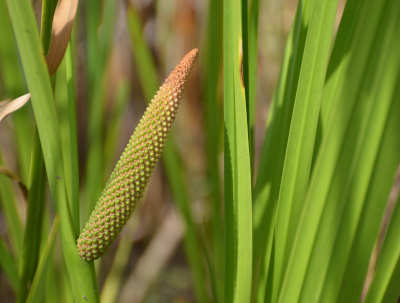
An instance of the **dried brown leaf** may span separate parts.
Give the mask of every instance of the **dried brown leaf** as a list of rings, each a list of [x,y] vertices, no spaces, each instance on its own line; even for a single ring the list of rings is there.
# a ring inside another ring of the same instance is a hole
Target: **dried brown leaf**
[[[20,108],[28,102],[30,98],[30,93],[23,95],[15,99],[10,101],[6,100],[0,102],[0,122],[7,116]]]
[[[49,50],[46,59],[50,75],[54,74],[62,60],[64,56],[72,30],[74,21],[76,14],[78,6],[79,0],[60,0],[57,5],[53,18],[51,38]]]

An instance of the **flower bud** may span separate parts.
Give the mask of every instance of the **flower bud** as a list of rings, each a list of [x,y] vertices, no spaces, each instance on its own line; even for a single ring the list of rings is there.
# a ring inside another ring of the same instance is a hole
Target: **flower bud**
[[[77,244],[81,258],[89,261],[99,258],[110,245],[117,236],[129,218],[137,203],[142,197],[152,172],[161,155],[168,133],[175,118],[185,84],[198,53],[198,49],[194,49],[185,56],[168,77],[148,106],[115,167],[96,205],[78,239]]]

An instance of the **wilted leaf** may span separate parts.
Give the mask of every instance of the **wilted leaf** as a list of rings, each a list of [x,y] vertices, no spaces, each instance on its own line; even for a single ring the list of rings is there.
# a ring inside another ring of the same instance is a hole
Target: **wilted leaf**
[[[60,0],[55,10],[53,20],[51,38],[49,50],[46,59],[48,67],[49,72],[51,75],[55,73],[64,56],[72,30],[74,20],[76,15],[78,4],[78,0]]]
[[[29,93],[15,99],[11,101],[6,100],[0,102],[0,122],[8,115],[14,112],[20,108],[28,102],[30,98],[30,93]]]

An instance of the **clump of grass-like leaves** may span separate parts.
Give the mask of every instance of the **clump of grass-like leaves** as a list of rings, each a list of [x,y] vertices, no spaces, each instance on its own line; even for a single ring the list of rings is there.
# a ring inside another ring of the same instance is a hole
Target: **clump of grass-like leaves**
[[[161,283],[169,283],[168,265],[184,264],[185,272],[177,278],[191,289],[188,296],[200,303],[340,303],[344,302],[395,303],[400,295],[400,202],[398,197],[400,154],[400,0],[299,0],[286,40],[277,83],[270,95],[266,88],[273,86],[264,75],[272,63],[265,50],[271,38],[258,36],[271,31],[273,20],[264,20],[265,9],[284,11],[286,1],[232,0],[210,0],[207,5],[193,5],[192,1],[146,1],[136,7],[140,1],[114,1],[42,0],[40,31],[31,1],[25,0],[0,0],[0,79],[1,85],[0,122],[15,144],[15,153],[2,149],[0,160],[0,204],[7,233],[0,241],[0,266],[19,302],[100,302],[142,302],[158,296],[157,278],[166,267]],[[143,192],[163,149],[162,168],[157,180],[165,180],[166,185],[155,200],[171,200],[159,226],[144,233],[145,245],[133,245],[135,227],[129,226],[121,233]],[[200,44],[200,70],[190,90],[191,101],[179,126],[196,116],[177,137],[168,136],[185,83],[197,54],[197,49],[188,53],[157,92],[159,76],[157,68],[177,60],[183,46]],[[129,91],[140,87],[147,102],[154,96],[106,184],[107,169],[112,165],[123,129],[123,113],[128,113],[128,99],[142,95]],[[130,38],[132,53],[118,52],[123,34]],[[192,43],[198,31],[205,34],[204,44]],[[136,78],[127,75],[125,68],[132,61]],[[120,244],[104,253],[120,233]],[[79,166],[78,141],[84,154]],[[119,66],[112,63],[119,55],[124,60]],[[185,251],[185,258],[175,252],[180,246]],[[161,291],[162,300],[174,300]],[[93,260],[98,258],[101,266],[95,268]],[[195,24],[205,24],[206,28],[196,29]],[[98,280],[104,281],[102,289],[98,290]],[[59,231],[61,245],[55,245]],[[81,231],[81,217],[86,224]],[[223,166],[224,178],[219,177]]]

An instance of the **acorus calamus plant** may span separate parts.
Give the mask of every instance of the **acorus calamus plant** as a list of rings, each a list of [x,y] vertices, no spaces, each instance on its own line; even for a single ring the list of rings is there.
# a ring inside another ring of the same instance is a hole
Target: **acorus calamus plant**
[[[79,237],[77,242],[80,256],[87,261],[91,261],[100,257],[115,239],[131,215],[137,203],[142,197],[149,179],[154,168],[161,155],[168,134],[176,115],[186,82],[198,53],[198,49],[193,49],[186,55],[170,74],[151,101],[131,137],[112,173],[89,219]]]

